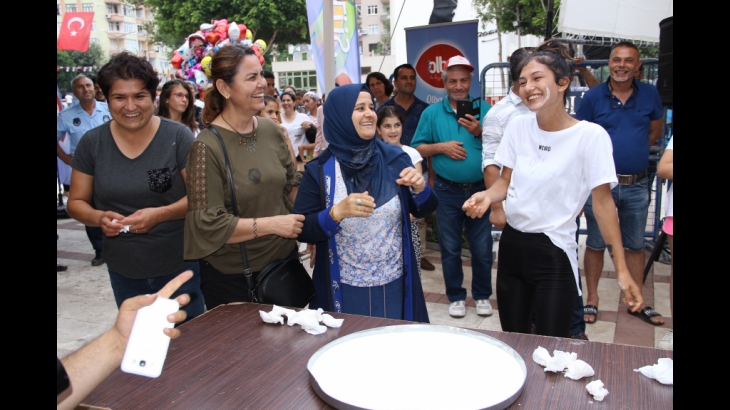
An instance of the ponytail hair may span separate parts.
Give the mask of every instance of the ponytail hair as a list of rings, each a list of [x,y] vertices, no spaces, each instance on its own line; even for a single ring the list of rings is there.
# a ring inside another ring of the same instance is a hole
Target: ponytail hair
[[[560,79],[565,78],[572,79],[572,69],[569,61],[575,64],[581,63],[584,59],[572,57],[566,43],[556,39],[549,39],[536,48],[534,51],[523,59],[518,66],[516,72],[519,74],[530,61],[536,60],[547,67],[554,73],[556,84],[560,85]],[[564,92],[563,98],[565,104],[567,101],[568,92]]]
[[[205,90],[205,105],[202,115],[202,123],[207,128],[223,110],[227,102],[226,98],[221,94],[216,85],[218,79],[223,80],[226,84],[231,85],[241,63],[246,56],[252,56],[258,58],[253,49],[239,45],[232,45],[222,48],[213,55],[210,65],[211,74],[210,79],[210,84]]]

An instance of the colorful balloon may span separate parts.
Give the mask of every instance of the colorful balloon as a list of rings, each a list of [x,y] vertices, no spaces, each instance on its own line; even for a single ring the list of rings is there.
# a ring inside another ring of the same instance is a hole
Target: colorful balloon
[[[260,39],[258,39],[253,43],[259,46],[261,52],[263,52],[265,51],[267,46],[264,40]]]
[[[246,33],[246,39],[251,40],[249,41],[253,41],[253,33],[249,30],[247,30]]]
[[[212,58],[211,56],[205,56],[201,61],[201,67],[204,73],[209,77],[211,76],[210,65]]]
[[[208,23],[204,23],[200,25],[200,30],[205,32],[206,31],[210,30],[215,26],[212,24]]]
[[[199,70],[194,70],[194,80],[196,84],[199,87],[203,87],[207,86],[209,81],[208,78],[205,73]]]
[[[236,26],[238,26],[240,33],[238,41],[239,40],[243,38],[246,38],[248,29],[247,30],[247,26],[243,24],[239,24]]]
[[[173,56],[171,60],[171,65],[175,68],[177,69],[181,68],[181,64],[183,60],[183,58],[180,54],[178,50],[174,50],[173,52]]]
[[[229,24],[228,31],[228,38],[234,41],[237,41],[240,37],[240,30],[238,26],[235,22],[231,22],[233,23]]]

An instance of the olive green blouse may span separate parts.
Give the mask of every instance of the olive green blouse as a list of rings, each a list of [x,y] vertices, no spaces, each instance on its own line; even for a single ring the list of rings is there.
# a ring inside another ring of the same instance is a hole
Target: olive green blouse
[[[242,273],[244,269],[239,244],[225,244],[233,233],[239,218],[233,215],[224,157],[218,138],[210,130],[204,129],[190,148],[186,170],[188,207],[184,230],[184,255],[186,260],[204,259],[224,274]],[[224,140],[232,170],[239,215],[243,218],[260,218],[289,214],[292,206],[287,197],[294,186],[298,186],[301,175],[297,172],[279,125],[269,119],[257,117],[258,124],[255,134],[255,150],[250,150],[254,140],[253,133],[243,135],[243,139],[235,132],[213,125]],[[258,272],[270,262],[287,257],[296,247],[296,241],[275,235],[266,235],[244,242],[250,267],[253,272]]]

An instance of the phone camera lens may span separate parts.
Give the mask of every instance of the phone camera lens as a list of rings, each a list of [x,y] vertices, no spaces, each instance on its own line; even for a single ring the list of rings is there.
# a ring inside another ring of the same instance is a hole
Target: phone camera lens
[[[144,360],[140,360],[139,365],[140,367],[144,367],[146,365],[146,361]]]

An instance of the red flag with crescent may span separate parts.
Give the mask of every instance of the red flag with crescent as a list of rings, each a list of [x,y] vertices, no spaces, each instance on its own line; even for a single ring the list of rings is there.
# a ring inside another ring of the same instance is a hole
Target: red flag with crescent
[[[65,12],[57,43],[57,50],[74,50],[84,52],[88,51],[91,28],[92,28],[94,12]]]

